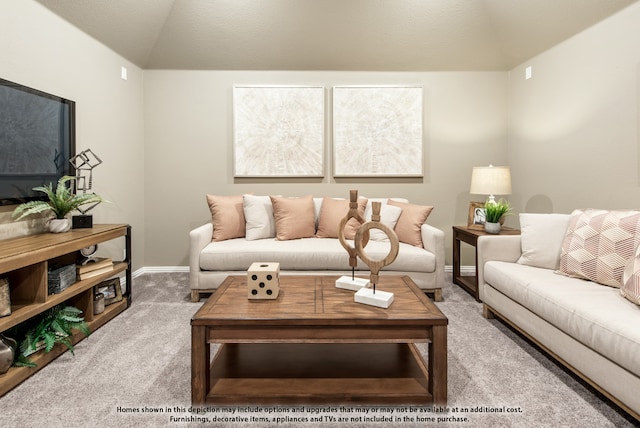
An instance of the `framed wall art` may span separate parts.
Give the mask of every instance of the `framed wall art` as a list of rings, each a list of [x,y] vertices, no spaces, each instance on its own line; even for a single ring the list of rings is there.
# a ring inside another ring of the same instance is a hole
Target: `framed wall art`
[[[416,86],[338,86],[333,88],[333,176],[338,177],[423,177],[423,88]]]
[[[325,100],[324,87],[318,86],[235,86],[233,91],[234,113],[234,177],[324,177],[324,122]]]

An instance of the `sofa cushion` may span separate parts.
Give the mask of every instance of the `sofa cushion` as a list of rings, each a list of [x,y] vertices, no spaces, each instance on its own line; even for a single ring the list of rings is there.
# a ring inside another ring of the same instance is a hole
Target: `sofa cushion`
[[[629,262],[626,267],[623,276],[623,282],[620,291],[623,296],[635,304],[640,305],[640,245],[636,250],[635,255]]]
[[[557,275],[553,271],[514,263],[491,261],[485,264],[484,271],[485,282],[494,288],[582,343],[639,376],[640,372],[640,331],[636,321],[640,315],[638,307],[621,296],[619,290],[580,279]]]
[[[522,213],[518,216],[521,230],[521,244],[522,254],[520,258],[517,262],[521,264],[549,269],[559,269],[562,244],[568,227],[569,220],[571,216],[567,214],[544,214]]]
[[[414,204],[395,201],[390,199],[388,202],[389,205],[401,207],[402,211],[396,225],[395,230],[399,240],[402,242],[421,247],[423,246],[421,235],[421,226],[426,220],[433,208],[432,206],[423,206]]]
[[[269,238],[274,238],[276,233],[272,202],[269,196],[243,195],[243,208],[246,224],[246,239],[251,240]]]
[[[268,239],[249,241],[243,238],[208,244],[202,251],[200,255],[200,269],[211,271],[244,271],[254,262],[279,262],[282,270],[339,270],[350,271],[348,254],[341,245],[338,239],[329,239],[307,238],[283,241]],[[428,251],[408,244],[400,243],[398,256],[392,264],[384,268],[384,270],[412,272],[434,272],[436,267],[435,255]],[[372,259],[382,259],[389,253],[389,242],[369,241],[366,247],[367,253]],[[368,270],[367,266],[358,259],[358,270]]]
[[[592,209],[575,210],[572,214],[562,248],[559,273],[570,276],[587,279],[605,285],[616,287],[620,287],[624,270],[627,263],[632,257],[640,241],[640,211],[611,211]]]
[[[394,230],[398,220],[403,210],[399,206],[390,205],[382,202],[380,212],[380,222],[387,226],[392,230]],[[377,229],[369,229],[370,239],[378,241],[388,241],[389,239],[385,232]],[[364,215],[365,221],[371,221],[373,212],[371,204],[367,204]]]
[[[219,196],[207,194],[206,198],[212,216],[213,230],[212,241],[218,241],[246,236],[245,235],[245,220],[243,208],[243,199],[242,195],[232,196]]]
[[[350,201],[345,199],[337,199],[325,197],[320,208],[316,237],[321,238],[338,238],[339,225],[342,220],[347,214],[349,210]],[[356,219],[351,218],[344,227],[344,237],[347,239],[353,239],[360,224]],[[358,213],[363,217],[367,202],[367,198],[358,198],[357,202],[358,206]]]
[[[313,198],[310,196],[289,198],[274,196],[269,196],[272,202],[274,218],[276,229],[276,239],[283,240],[297,239],[307,237],[311,237],[315,235],[315,214]]]

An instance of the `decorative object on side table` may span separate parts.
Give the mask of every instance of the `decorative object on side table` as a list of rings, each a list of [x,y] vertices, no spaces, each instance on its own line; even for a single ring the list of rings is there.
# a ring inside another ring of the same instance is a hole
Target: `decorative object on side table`
[[[102,160],[89,149],[81,152],[69,160],[76,170],[75,190],[76,194],[81,190],[83,195],[87,195],[88,190],[92,190],[93,169],[102,163]],[[92,215],[85,214],[99,204],[102,201],[95,201],[89,208],[77,208],[81,215],[76,215],[72,217],[73,229],[82,228],[90,228],[93,226]],[[88,194],[92,195],[93,193]]]
[[[348,221],[353,218],[362,225],[365,221],[358,211],[358,190],[350,190],[350,198],[349,209],[346,216],[340,222],[338,228],[338,238],[340,243],[349,255],[349,265],[352,271],[351,276],[341,276],[336,282],[336,288],[346,289],[356,291],[368,286],[369,282],[367,279],[355,277],[355,268],[357,265],[357,249],[348,244],[346,240],[344,234],[345,227]],[[363,237],[363,248],[368,243],[369,233],[367,232]]]
[[[5,278],[0,278],[0,317],[7,316],[11,314],[11,307],[10,290],[9,281]]]
[[[508,202],[501,200],[497,202],[493,202],[487,201],[485,204],[486,221],[484,226],[487,233],[496,234],[500,232],[501,228],[501,224],[504,220],[504,216],[510,215],[511,208]]]
[[[378,273],[383,267],[393,263],[398,254],[399,248],[399,241],[397,235],[391,228],[380,222],[380,216],[381,202],[372,202],[372,221],[364,223],[358,230],[355,237],[354,242],[356,246],[357,254],[363,262],[369,266],[371,272],[369,281],[373,284],[373,288],[363,288],[356,292],[354,298],[356,302],[384,308],[388,308],[393,301],[393,293],[381,291],[376,292],[376,285],[379,279]],[[378,229],[385,233],[388,237],[390,242],[390,250],[386,257],[381,260],[374,260],[369,257],[364,250],[364,245],[368,239],[365,239],[368,235],[370,229]]]
[[[248,268],[247,275],[248,298],[261,300],[270,299],[275,299],[278,297],[280,289],[279,285],[280,283],[280,263],[255,262]]]
[[[13,211],[13,216],[16,221],[28,216],[43,213],[50,213],[54,215],[54,218],[50,220],[49,226],[51,233],[59,233],[68,231],[71,227],[70,220],[66,217],[71,212],[77,210],[82,206],[91,203],[96,204],[104,200],[99,196],[94,194],[85,194],[81,195],[73,194],[66,182],[75,181],[75,177],[67,176],[59,178],[55,191],[51,182],[47,185],[33,188],[33,190],[41,192],[47,196],[47,200],[40,200],[30,201],[20,205]]]
[[[470,202],[469,209],[467,227],[480,230],[484,229],[484,225],[486,221],[486,214],[483,202]]]

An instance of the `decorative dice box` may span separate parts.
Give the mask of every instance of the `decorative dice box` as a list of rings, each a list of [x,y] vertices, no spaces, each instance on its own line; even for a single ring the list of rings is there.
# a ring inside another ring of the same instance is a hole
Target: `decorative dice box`
[[[251,265],[247,272],[248,298],[251,299],[277,299],[279,292],[279,280],[280,264],[276,263],[256,262]]]

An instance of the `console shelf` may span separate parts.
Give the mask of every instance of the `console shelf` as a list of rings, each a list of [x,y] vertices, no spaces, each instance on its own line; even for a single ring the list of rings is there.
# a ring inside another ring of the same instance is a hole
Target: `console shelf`
[[[61,303],[66,303],[81,310],[92,332],[126,309],[131,304],[131,226],[124,224],[104,224],[85,229],[77,229],[59,234],[40,234],[0,241],[0,277],[7,277],[9,281],[12,313],[8,316],[0,318],[0,333],[28,320]],[[48,294],[48,286],[47,275],[49,264],[55,261],[65,261],[69,263],[75,263],[77,251],[88,246],[112,240],[121,237],[125,237],[125,260],[114,263],[113,270],[85,280],[77,281],[59,294]],[[29,358],[37,364],[36,368],[13,367],[6,373],[0,376],[0,397],[67,350],[63,345],[57,345],[48,353],[40,351]],[[126,272],[126,291],[123,295],[123,300],[106,307],[104,313],[93,315],[93,303],[94,287],[101,282],[122,272]],[[77,343],[85,337],[77,332],[72,338],[72,343]]]

